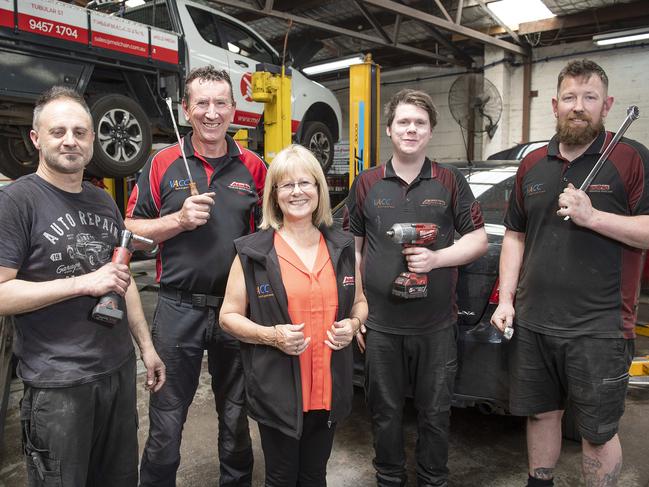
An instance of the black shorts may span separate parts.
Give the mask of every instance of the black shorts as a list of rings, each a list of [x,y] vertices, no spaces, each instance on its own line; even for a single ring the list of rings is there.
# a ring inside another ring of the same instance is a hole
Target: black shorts
[[[586,336],[569,338],[540,334],[519,326],[516,330],[510,346],[510,409],[512,414],[526,416],[557,410],[564,410],[569,401],[574,410],[576,422],[583,438],[595,444],[605,443],[617,433],[619,421],[623,414],[630,367],[634,351],[634,341],[621,338],[595,338]]]

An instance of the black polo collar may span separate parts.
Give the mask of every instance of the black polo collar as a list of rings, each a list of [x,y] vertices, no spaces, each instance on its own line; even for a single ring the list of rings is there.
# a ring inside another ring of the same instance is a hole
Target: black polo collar
[[[422,166],[420,172],[413,182],[417,180],[426,179],[436,179],[438,172],[438,167],[437,163],[432,161],[426,157]],[[385,165],[384,170],[383,179],[394,178],[400,179],[394,170],[392,162],[392,158],[390,158]]]
[[[608,141],[610,141],[610,132],[601,131],[596,138],[582,155],[600,155],[604,150]],[[558,136],[555,134],[548,144],[548,156],[562,159],[559,149],[559,145]]]
[[[204,161],[205,156],[196,152],[194,148],[191,139],[194,131],[189,131],[183,138],[183,146],[185,153],[186,157],[194,156]],[[227,150],[225,155],[230,159],[240,156],[242,152],[237,144],[232,137],[226,134],[225,138],[227,146]]]

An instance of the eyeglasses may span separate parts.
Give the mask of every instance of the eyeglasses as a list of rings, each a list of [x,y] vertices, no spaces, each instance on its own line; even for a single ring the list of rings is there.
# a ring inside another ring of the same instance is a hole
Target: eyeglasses
[[[305,180],[301,180],[303,181],[287,182],[274,185],[278,192],[292,192],[296,185],[302,191],[307,191],[312,189],[316,187],[317,183],[311,181]]]

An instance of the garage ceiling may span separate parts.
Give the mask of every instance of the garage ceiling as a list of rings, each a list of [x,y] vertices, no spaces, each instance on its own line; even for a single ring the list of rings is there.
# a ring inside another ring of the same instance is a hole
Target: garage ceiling
[[[247,23],[269,41],[281,54],[285,35],[292,20],[288,44],[296,66],[303,67],[310,64],[361,53],[371,53],[375,61],[386,69],[418,64],[428,64],[443,67],[472,66],[473,58],[481,56],[485,45],[494,45],[514,54],[524,54],[536,47],[588,40],[595,34],[649,26],[649,1],[642,0],[542,0],[557,17],[548,20],[521,24],[517,32],[508,31],[491,16],[485,5],[491,0],[204,0],[204,3],[221,10]],[[321,75],[322,80],[337,75]]]

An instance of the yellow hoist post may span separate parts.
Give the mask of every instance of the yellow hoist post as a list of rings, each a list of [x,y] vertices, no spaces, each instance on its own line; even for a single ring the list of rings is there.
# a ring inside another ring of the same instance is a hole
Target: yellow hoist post
[[[380,164],[379,151],[380,95],[380,66],[373,62],[371,55],[367,54],[363,63],[350,66],[350,80],[349,109],[350,124],[349,147],[350,151],[349,160],[349,183],[350,187],[357,175],[362,171],[372,166]]]
[[[125,178],[104,178],[103,183],[106,191],[109,193],[116,203],[123,217],[126,211],[128,200],[128,196],[127,183]]]
[[[240,129],[234,134],[233,139],[239,143],[239,145],[245,148],[248,148],[249,144],[249,134],[247,129]]]
[[[264,112],[264,158],[269,165],[280,150],[290,145],[292,136],[291,131],[291,70],[282,66],[263,63],[256,66],[256,71],[252,76],[252,97],[254,101],[265,103]]]

